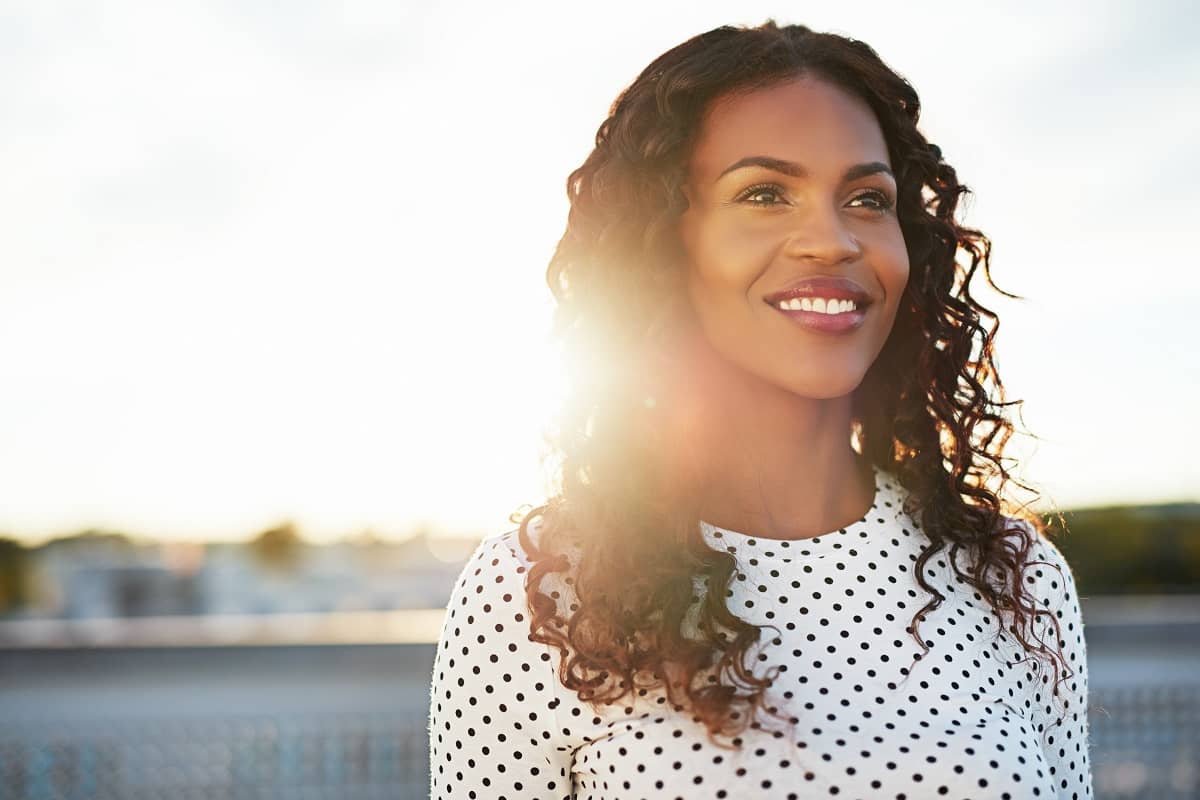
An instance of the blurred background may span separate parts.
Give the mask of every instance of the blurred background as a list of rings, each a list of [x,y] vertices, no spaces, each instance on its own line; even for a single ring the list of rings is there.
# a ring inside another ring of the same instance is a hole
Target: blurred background
[[[541,429],[561,392],[543,270],[566,220],[565,177],[586,155],[611,101],[656,54],[720,23],[798,22],[864,39],[915,85],[923,100],[922,128],[974,192],[964,219],[994,238],[994,279],[1025,301],[978,293],[1002,317],[997,358],[1010,398],[1025,400],[1011,449],[1042,513],[1064,512],[1057,541],[1077,572],[1090,655],[1093,770],[1098,798],[1200,797],[1200,469],[1194,454],[1200,373],[1193,309],[1200,300],[1200,269],[1180,246],[1197,213],[1200,59],[1197,13],[1185,2],[954,4],[726,2],[642,3],[324,2],[62,3],[11,0],[0,4],[0,564],[0,798],[413,798],[426,796],[428,682],[445,602],[464,562],[480,539],[511,529],[509,513],[545,498]]]

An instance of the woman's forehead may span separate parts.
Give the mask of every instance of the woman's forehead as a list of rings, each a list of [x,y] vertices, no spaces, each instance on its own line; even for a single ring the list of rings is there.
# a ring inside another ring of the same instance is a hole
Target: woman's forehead
[[[804,77],[783,83],[746,92],[729,93],[714,100],[704,114],[692,152],[688,171],[697,179],[715,180],[726,167],[744,157],[764,156],[801,163],[812,172],[825,167],[839,175],[847,164],[869,161],[889,162],[886,141],[873,111],[863,100],[823,80]]]

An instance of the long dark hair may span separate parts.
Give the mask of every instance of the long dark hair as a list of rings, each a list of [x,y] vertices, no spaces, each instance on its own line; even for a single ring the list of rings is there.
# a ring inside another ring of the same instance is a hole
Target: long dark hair
[[[1009,475],[1002,452],[1013,431],[992,351],[999,318],[971,295],[969,284],[981,265],[991,287],[988,238],[953,218],[966,187],[917,128],[921,102],[913,88],[862,41],[771,21],[754,28],[720,27],[691,39],[656,58],[618,98],[596,134],[595,149],[567,181],[570,209],[567,227],[546,274],[557,301],[555,326],[573,368],[567,401],[553,433],[557,483],[548,502],[519,517],[519,537],[532,562],[526,581],[531,637],[562,652],[559,680],[595,708],[661,687],[676,710],[689,709],[713,737],[759,727],[758,711],[784,719],[764,696],[775,676],[757,677],[742,661],[763,630],[733,615],[723,600],[737,567],[733,556],[706,545],[686,479],[662,464],[662,432],[647,409],[650,380],[668,364],[684,279],[677,225],[687,203],[681,190],[691,146],[706,108],[718,97],[807,75],[823,79],[868,103],[882,128],[899,188],[897,211],[910,262],[910,277],[888,340],[854,396],[854,432],[861,454],[907,489],[911,512],[933,544],[918,559],[912,573],[931,598],[914,616],[911,633],[926,654],[918,625],[945,597],[925,579],[925,564],[949,544],[955,572],[977,590],[1027,650],[1067,663],[1043,642],[1030,643],[1039,614],[1059,623],[1030,596],[1021,580],[1031,547],[1047,526],[1033,514],[1014,521],[1002,513],[1000,497]],[[954,555],[968,553],[971,569],[963,575]],[[985,484],[1000,479],[995,493]]]

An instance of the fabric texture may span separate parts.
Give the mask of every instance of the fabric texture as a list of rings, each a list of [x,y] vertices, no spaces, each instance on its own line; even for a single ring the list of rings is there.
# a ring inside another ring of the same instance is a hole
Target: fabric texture
[[[734,554],[738,565],[726,603],[740,618],[768,628],[744,661],[759,676],[778,669],[769,694],[772,704],[799,721],[786,736],[747,728],[738,753],[712,746],[702,725],[670,707],[661,691],[595,710],[557,680],[559,650],[530,640],[524,581],[529,565],[515,530],[488,538],[474,551],[452,591],[432,673],[429,725],[431,798],[575,798],[579,800],[654,798],[956,798],[960,799],[1091,798],[1092,789],[1087,720],[1087,665],[1081,613],[1072,572],[1054,543],[1037,536],[1023,579],[1041,607],[1051,610],[1062,629],[1059,641],[1049,620],[1039,615],[1036,636],[1063,655],[1072,673],[1052,696],[1056,667],[1026,652],[972,587],[952,573],[948,546],[929,560],[926,577],[947,599],[919,625],[929,651],[924,657],[907,627],[929,597],[913,577],[914,564],[929,541],[902,506],[903,490],[891,476],[876,469],[876,496],[870,512],[848,527],[811,539],[790,541],[763,539],[701,523],[709,544]],[[570,602],[570,585],[559,583],[565,602]],[[779,721],[766,717],[765,726],[783,730]]]

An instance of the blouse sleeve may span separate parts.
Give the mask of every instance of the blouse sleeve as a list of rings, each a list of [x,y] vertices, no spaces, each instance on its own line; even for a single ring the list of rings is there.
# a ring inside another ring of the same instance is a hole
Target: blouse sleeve
[[[524,585],[524,568],[501,535],[483,541],[465,565],[452,591],[435,656],[430,694],[429,742],[431,799],[451,798],[572,798],[572,749],[561,739],[556,721],[556,679],[548,646],[530,640]]]
[[[1093,795],[1088,723],[1088,663],[1083,620],[1074,576],[1068,563],[1053,543],[1039,536],[1032,550],[1032,560],[1048,563],[1029,565],[1034,572],[1038,605],[1053,613],[1061,631],[1056,642],[1054,625],[1043,615],[1039,615],[1039,636],[1049,646],[1058,645],[1069,670],[1064,670],[1061,664],[1055,664],[1062,678],[1059,688],[1060,698],[1053,695],[1054,677],[1039,685],[1037,707],[1044,734],[1043,751],[1058,798],[1085,800]]]

